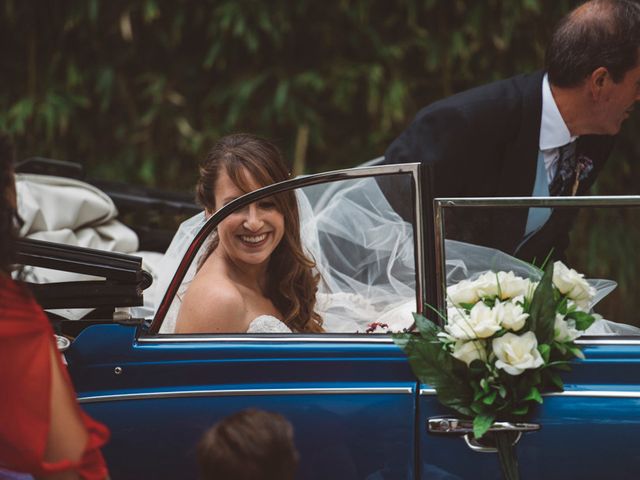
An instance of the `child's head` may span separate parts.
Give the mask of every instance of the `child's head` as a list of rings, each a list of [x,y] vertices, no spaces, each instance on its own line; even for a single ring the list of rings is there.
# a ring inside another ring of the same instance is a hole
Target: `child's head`
[[[259,480],[292,480],[298,463],[298,454],[294,446],[292,425],[280,414],[253,409],[247,409],[226,417],[209,429],[202,437],[198,446],[198,454],[201,478],[205,480],[214,479]]]

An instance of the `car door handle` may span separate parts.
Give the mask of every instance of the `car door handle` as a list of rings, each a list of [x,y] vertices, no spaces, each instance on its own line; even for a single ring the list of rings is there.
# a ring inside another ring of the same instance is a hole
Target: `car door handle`
[[[462,436],[468,447],[474,451],[485,453],[492,453],[497,451],[490,438],[483,437],[480,441],[473,436],[473,424],[472,420],[449,417],[436,417],[434,418],[429,418],[427,424],[427,432],[433,434],[439,434],[458,435]],[[541,428],[540,424],[519,422],[494,422],[491,426],[488,431],[491,432],[510,431],[519,433],[514,441],[514,445],[518,442],[521,436],[522,432],[530,432],[539,430]]]
[[[473,420],[445,417],[428,418],[428,432],[438,434],[462,434],[473,433]],[[494,422],[488,430],[493,432],[500,431],[513,431],[520,432],[537,431],[542,427],[538,424],[530,423],[498,422]]]

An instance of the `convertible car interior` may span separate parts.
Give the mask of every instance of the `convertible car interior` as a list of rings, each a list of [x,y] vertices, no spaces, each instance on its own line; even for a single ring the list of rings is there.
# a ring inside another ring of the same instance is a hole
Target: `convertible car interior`
[[[227,204],[208,219],[198,217],[200,210],[188,196],[85,179],[77,165],[35,158],[17,167],[20,215],[26,219],[19,247],[21,274],[47,312],[59,336],[81,406],[111,429],[112,437],[104,452],[113,479],[196,478],[196,443],[203,432],[219,419],[247,407],[279,412],[293,424],[300,461],[297,479],[479,478],[499,478],[499,467],[494,447],[469,440],[468,429],[435,428],[456,416],[438,402],[434,389],[417,381],[402,351],[393,342],[391,332],[411,331],[415,311],[441,322],[432,309],[444,307],[447,284],[504,265],[530,273],[534,267],[487,246],[453,240],[457,219],[467,219],[483,209],[551,208],[580,210],[567,253],[567,264],[584,274],[598,292],[595,311],[602,315],[597,327],[578,340],[586,357],[564,378],[566,391],[545,395],[544,402],[529,420],[542,428],[521,433],[518,444],[522,478],[634,478],[640,462],[634,446],[640,424],[637,413],[640,402],[640,331],[634,287],[638,270],[633,239],[626,238],[620,223],[637,220],[640,197],[601,197],[518,199],[432,199],[427,173],[417,164],[360,167],[300,177],[251,192]],[[305,252],[313,258],[321,278],[316,305],[324,320],[325,333],[175,334],[171,323],[209,237],[224,218],[250,203],[294,191],[300,213],[300,229]],[[606,244],[594,244],[586,234],[594,222],[602,222],[612,233]],[[181,230],[187,240],[176,243],[174,235]],[[615,248],[615,255],[600,255],[606,248]],[[619,259],[608,265],[599,258]]]

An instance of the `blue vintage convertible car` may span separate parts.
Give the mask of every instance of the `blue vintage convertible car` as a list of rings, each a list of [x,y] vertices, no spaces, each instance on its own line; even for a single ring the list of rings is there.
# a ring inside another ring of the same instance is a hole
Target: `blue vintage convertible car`
[[[238,410],[253,407],[281,413],[292,423],[301,460],[298,472],[299,479],[440,479],[501,478],[496,451],[469,436],[469,425],[438,403],[434,389],[417,381],[404,355],[379,323],[394,331],[412,326],[407,311],[423,311],[425,302],[442,306],[446,252],[442,247],[447,227],[445,217],[453,209],[542,207],[624,209],[640,206],[639,197],[552,199],[440,199],[433,204],[418,164],[397,166],[369,166],[297,178],[252,192],[226,205],[206,222],[183,258],[176,259],[174,276],[162,279],[167,286],[151,313],[142,318],[119,309],[84,320],[61,321],[60,330],[73,340],[65,354],[81,405],[89,414],[108,425],[113,435],[104,452],[114,479],[159,479],[196,478],[195,446],[202,433],[215,422]],[[356,198],[363,182],[390,185],[407,200],[401,230],[379,229],[368,214],[381,207],[363,200],[364,217],[351,218],[347,239],[328,228],[316,238],[328,263],[340,263],[343,275],[377,287],[387,272],[372,271],[367,262],[373,251],[403,259],[395,275],[405,303],[383,299],[376,288],[358,298],[353,292],[327,291],[327,334],[176,334],[163,330],[182,282],[203,243],[219,222],[236,209],[262,198],[291,190],[303,191],[313,215],[331,205],[323,221],[334,219]],[[527,420],[541,429],[523,432],[517,445],[522,479],[611,478],[637,478],[640,471],[640,454],[634,440],[640,435],[640,336],[626,335],[587,335],[578,340],[587,358],[565,375],[565,392],[545,395],[543,405]],[[135,257],[76,249],[45,250],[53,246],[26,241],[21,248],[25,262],[95,274],[107,279],[92,290],[75,284],[66,305],[87,306],[93,301],[124,307],[139,304],[141,293],[149,282]],[[64,292],[41,289],[40,298],[52,308],[62,307]],[[369,233],[396,246],[351,244]],[[349,302],[368,304],[357,311],[351,319]],[[340,308],[332,310],[331,302],[337,299]]]

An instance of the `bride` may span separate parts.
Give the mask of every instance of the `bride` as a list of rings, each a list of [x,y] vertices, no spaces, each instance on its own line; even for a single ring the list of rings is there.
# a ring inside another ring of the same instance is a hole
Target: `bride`
[[[322,332],[322,318],[314,309],[319,276],[313,272],[314,262],[304,254],[300,239],[299,215],[295,196],[291,191],[260,200],[234,212],[221,222],[197,264],[197,272],[186,290],[178,311],[175,333],[234,333],[258,331],[293,332]],[[266,140],[247,134],[233,134],[220,139],[200,167],[200,176],[196,189],[197,201],[205,207],[205,216],[209,216],[218,209],[247,192],[288,179],[288,174],[278,149]]]

